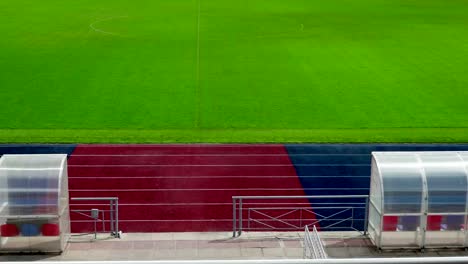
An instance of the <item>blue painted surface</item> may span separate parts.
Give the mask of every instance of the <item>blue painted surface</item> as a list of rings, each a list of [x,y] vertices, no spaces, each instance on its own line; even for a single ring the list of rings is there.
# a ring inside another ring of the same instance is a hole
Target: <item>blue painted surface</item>
[[[347,154],[360,154],[369,155],[373,151],[468,151],[468,144],[287,144],[286,147],[290,155],[307,154],[319,154],[323,155],[326,154],[330,155]]]
[[[286,148],[305,192],[308,195],[368,195],[370,186],[371,156],[371,151],[468,151],[468,144],[287,144]],[[331,210],[326,211],[322,210],[322,215],[328,215],[338,212]],[[356,217],[364,216],[364,210],[354,212]],[[362,230],[363,228],[363,223],[359,223],[354,226]],[[319,200],[322,202],[338,202],[335,200],[331,201]],[[311,204],[317,203],[317,200],[310,200]],[[326,226],[327,222],[321,222],[322,226]],[[353,202],[349,200],[345,202]],[[317,218],[322,219],[318,215]]]
[[[37,236],[41,233],[40,232],[38,225],[34,224],[26,223],[21,225],[21,232],[22,236]]]
[[[77,145],[75,144],[0,144],[0,157],[4,154],[65,154],[69,155],[73,152]]]

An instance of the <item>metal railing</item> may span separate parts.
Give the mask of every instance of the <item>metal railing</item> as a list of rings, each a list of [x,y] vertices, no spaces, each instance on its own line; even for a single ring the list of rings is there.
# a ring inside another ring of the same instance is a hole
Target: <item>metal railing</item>
[[[97,202],[107,201],[107,203],[92,203],[74,204],[70,204],[70,208],[75,207],[79,207],[80,209],[74,209],[70,209],[70,212],[78,214],[84,217],[90,221],[93,221],[95,238],[97,237],[97,233],[105,233],[110,232],[111,236],[118,238],[122,237],[121,236],[121,232],[119,229],[119,214],[118,197],[75,197],[70,199],[73,201],[99,201]],[[99,231],[97,227],[98,221],[102,226],[102,231]],[[109,229],[107,229],[106,221],[109,223]],[[107,220],[105,216],[107,214],[109,216]],[[81,209],[82,208],[87,208],[85,209]],[[103,209],[108,208],[110,209]]]
[[[305,226],[317,226],[317,230],[328,231],[362,231],[366,234],[367,228],[368,207],[369,195],[327,195],[323,196],[233,196],[232,210],[233,212],[233,237],[240,236],[244,230],[253,231],[300,231],[304,230]]]
[[[327,259],[328,257],[321,239],[315,226],[314,224],[312,232],[310,232],[308,226],[305,226],[304,241],[303,253],[303,257],[306,259]]]

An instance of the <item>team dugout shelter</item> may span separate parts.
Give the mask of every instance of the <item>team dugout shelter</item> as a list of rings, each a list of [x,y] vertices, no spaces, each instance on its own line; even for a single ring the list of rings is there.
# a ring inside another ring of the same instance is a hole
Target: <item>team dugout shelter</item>
[[[404,248],[416,248],[420,249],[429,248],[468,247],[467,218],[468,206],[467,202],[468,174],[468,152],[372,152],[371,179],[368,228],[370,239],[379,249]]]
[[[67,170],[67,155],[55,154],[51,155],[3,155],[0,160],[0,252],[60,252],[64,250],[70,234],[70,227]]]

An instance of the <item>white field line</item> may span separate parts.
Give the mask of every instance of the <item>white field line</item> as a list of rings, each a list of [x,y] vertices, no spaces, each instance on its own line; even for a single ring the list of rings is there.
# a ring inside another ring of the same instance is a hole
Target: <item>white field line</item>
[[[198,4],[197,21],[197,52],[196,56],[197,56],[196,62],[197,66],[197,74],[196,76],[198,82],[199,78],[199,74],[200,50],[200,14],[201,4],[201,0],[198,0]]]
[[[89,26],[93,31],[108,35],[121,36],[123,35],[117,33],[105,31],[100,29],[96,27],[96,24],[103,22],[112,20],[122,18],[128,18],[128,16],[113,16],[115,17],[111,17],[103,19],[98,20],[90,24]]]
[[[197,15],[197,33],[196,54],[196,80],[195,89],[196,103],[195,108],[196,106],[195,113],[195,127],[199,129],[200,123],[200,104],[201,106],[200,97],[200,18],[201,0],[198,0]]]

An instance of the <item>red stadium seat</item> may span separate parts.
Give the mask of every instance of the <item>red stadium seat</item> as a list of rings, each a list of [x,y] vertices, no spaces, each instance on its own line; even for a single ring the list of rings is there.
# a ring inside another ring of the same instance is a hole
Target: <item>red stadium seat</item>
[[[427,230],[430,231],[440,231],[441,229],[442,216],[438,215],[429,215],[427,218]]]
[[[397,229],[398,220],[398,216],[384,216],[383,219],[383,231],[396,231]]]
[[[2,237],[9,237],[18,236],[19,234],[19,230],[17,226],[13,224],[2,224],[0,228],[0,233]]]
[[[54,224],[48,223],[43,225],[42,226],[42,235],[45,236],[59,236],[60,234],[60,230],[58,224]]]

